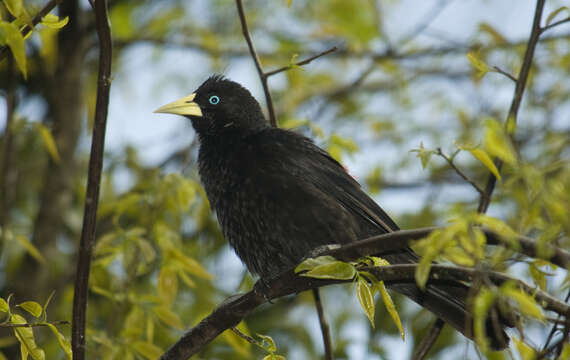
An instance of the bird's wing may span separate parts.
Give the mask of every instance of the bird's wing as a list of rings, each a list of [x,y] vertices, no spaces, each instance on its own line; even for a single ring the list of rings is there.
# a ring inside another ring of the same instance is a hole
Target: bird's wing
[[[359,183],[351,176],[347,172],[344,167],[325,151],[314,144],[312,140],[301,135],[289,131],[277,129],[267,129],[263,135],[258,137],[263,143],[261,147],[266,151],[273,153],[272,158],[278,158],[288,162],[288,168],[298,170],[301,181],[307,181],[329,196],[333,197],[349,211],[369,223],[381,233],[391,232],[399,229],[395,222],[391,219],[381,207],[363,191]]]

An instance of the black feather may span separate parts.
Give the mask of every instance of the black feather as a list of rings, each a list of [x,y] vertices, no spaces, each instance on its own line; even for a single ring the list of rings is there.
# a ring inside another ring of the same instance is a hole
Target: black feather
[[[224,235],[248,269],[266,279],[294,266],[313,249],[326,244],[344,244],[375,235],[398,230],[398,226],[361,188],[337,161],[307,138],[291,131],[270,127],[266,121],[258,103],[244,87],[217,75],[210,78],[198,88],[195,99],[203,113],[203,117],[190,117],[200,139],[199,166],[200,175],[210,202],[216,213]],[[466,310],[467,286],[459,283],[429,288],[423,292],[413,284],[395,285],[393,289],[404,294],[445,320],[462,333],[471,338],[470,313]],[[419,258],[410,248],[384,257],[391,263],[415,263]],[[209,104],[207,99],[215,94],[221,99],[218,105]],[[501,344],[496,335],[491,337],[498,348]],[[506,334],[498,334],[507,340]]]

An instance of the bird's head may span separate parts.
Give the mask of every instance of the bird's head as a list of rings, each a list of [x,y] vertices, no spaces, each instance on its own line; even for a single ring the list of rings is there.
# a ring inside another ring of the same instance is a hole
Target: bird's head
[[[213,135],[220,134],[230,129],[236,129],[246,131],[268,126],[259,104],[247,89],[237,83],[218,75],[214,75],[206,80],[196,91],[187,96],[158,108],[154,113],[165,113],[181,115],[190,119],[196,131],[201,135]]]

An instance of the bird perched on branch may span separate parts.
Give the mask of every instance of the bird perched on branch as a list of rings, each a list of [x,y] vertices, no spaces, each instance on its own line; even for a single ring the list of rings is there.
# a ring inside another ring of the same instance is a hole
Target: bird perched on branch
[[[306,137],[291,131],[271,127],[265,119],[259,104],[246,88],[217,74],[209,78],[193,94],[161,107],[154,112],[177,114],[189,118],[198,136],[200,144],[198,162],[200,176],[225,237],[249,271],[266,280],[296,265],[314,249],[329,244],[345,244],[380,234],[399,230],[398,226],[362,189],[337,161]],[[391,288],[409,297],[447,322],[467,337],[472,338],[471,315],[466,306],[468,287],[458,282],[444,285],[429,285],[424,292],[414,284],[394,284]],[[409,247],[399,251],[381,256],[392,264],[417,263],[419,258]],[[502,328],[490,325],[486,326],[494,348],[504,347],[509,341]]]

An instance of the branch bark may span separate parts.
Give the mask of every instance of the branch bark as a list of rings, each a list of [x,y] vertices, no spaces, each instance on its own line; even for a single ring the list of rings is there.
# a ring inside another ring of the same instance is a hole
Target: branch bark
[[[226,300],[196,326],[187,332],[161,356],[161,360],[175,360],[185,359],[196,353],[225,330],[235,326],[255,308],[269,300],[318,287],[344,282],[337,280],[319,280],[296,275],[292,269],[283,273],[265,284],[257,283],[252,291],[242,295],[234,295]],[[525,291],[534,295],[538,303],[543,305],[545,309],[553,311],[566,317],[570,316],[570,306],[531,286],[519,280],[500,273],[475,269],[443,265],[433,265],[428,283],[433,284],[447,282],[451,280],[470,281],[477,277],[485,276],[495,283],[500,284],[506,281],[512,281],[516,283]],[[404,230],[380,235],[323,252],[322,255],[330,255],[346,261],[354,260],[365,255],[387,253],[407,247],[410,242],[425,236],[437,228],[424,228],[426,229]],[[418,264],[363,268],[372,273],[380,280],[384,280],[387,285],[399,283],[415,283],[415,270]],[[501,244],[502,242],[494,232],[485,231],[489,244]],[[570,254],[558,248],[561,255],[567,263],[570,259]],[[529,239],[521,238],[521,244],[529,241]]]
[[[513,99],[509,110],[505,124],[509,124],[509,121],[516,125],[517,116],[525,89],[525,88],[532,63],[535,49],[542,31],[540,26],[545,0],[537,0],[532,29],[523,60],[520,72],[517,78]],[[485,213],[489,206],[496,183],[496,177],[491,173],[488,178],[484,192],[481,196],[478,208],[478,212]],[[501,159],[495,159],[495,164],[498,170],[501,170],[503,163]]]
[[[93,248],[95,243],[96,220],[104,150],[105,135],[111,80],[112,41],[107,9],[107,0],[93,0],[92,4],[95,14],[97,34],[100,42],[99,63],[98,83],[93,134],[88,173],[87,186],[82,233],[78,253],[72,320],[72,348],[74,360],[83,360],[85,356],[85,329],[89,274]]]

